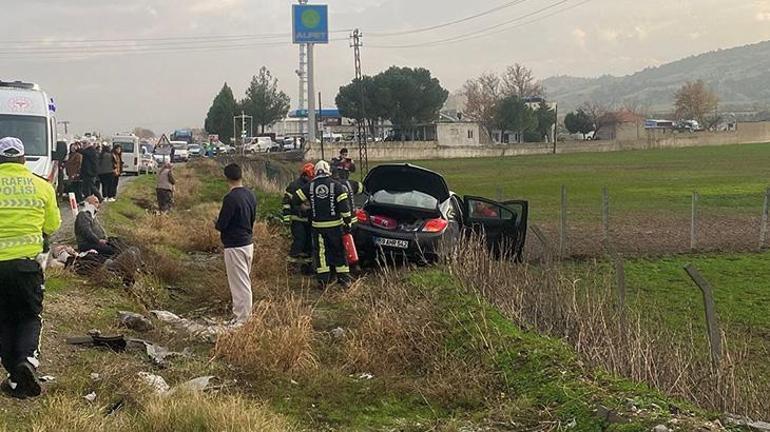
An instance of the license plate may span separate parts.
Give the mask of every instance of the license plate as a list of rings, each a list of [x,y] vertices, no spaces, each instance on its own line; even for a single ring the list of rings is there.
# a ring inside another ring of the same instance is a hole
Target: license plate
[[[374,239],[374,244],[378,246],[389,247],[404,249],[408,249],[409,245],[409,241],[405,240],[392,239],[375,237]]]

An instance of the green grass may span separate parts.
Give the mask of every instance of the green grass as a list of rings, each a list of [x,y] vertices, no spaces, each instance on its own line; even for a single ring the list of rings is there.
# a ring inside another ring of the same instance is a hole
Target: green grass
[[[770,144],[753,144],[694,148],[496,158],[459,159],[415,162],[445,175],[450,187],[457,193],[507,199],[528,199],[531,204],[531,213],[536,220],[552,220],[558,216],[561,184],[567,186],[570,205],[574,207],[587,207],[599,213],[602,187],[609,187],[612,210],[618,212],[642,212],[662,210],[683,213],[689,211],[692,191],[698,191],[704,198],[702,204],[730,212],[747,212],[758,215],[761,208],[764,192],[770,183],[766,177],[770,163]]]

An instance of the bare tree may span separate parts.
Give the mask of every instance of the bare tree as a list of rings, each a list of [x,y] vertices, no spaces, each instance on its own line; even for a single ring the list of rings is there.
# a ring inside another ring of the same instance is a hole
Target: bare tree
[[[715,111],[719,102],[719,98],[711,89],[707,88],[703,80],[699,80],[694,82],[687,82],[675,93],[675,99],[676,115],[677,119],[692,119],[696,120],[702,124],[706,123],[708,115]]]
[[[543,92],[543,87],[541,82],[536,79],[531,69],[517,63],[512,66],[509,66],[502,78],[503,86],[503,94],[506,96],[514,95],[523,98],[537,96],[542,96]]]
[[[468,119],[473,120],[479,123],[487,134],[488,142],[492,141],[492,133],[495,123],[496,107],[502,97],[501,90],[501,81],[494,73],[484,73],[478,78],[469,80],[464,84],[462,92],[466,99],[464,114]]]
[[[146,139],[155,138],[156,134],[151,130],[146,128],[140,127],[135,127],[132,132],[133,134],[142,139]]]
[[[594,125],[594,136],[598,135],[599,131],[605,128],[615,125],[618,121],[616,114],[612,105],[596,102],[585,102],[580,108],[587,114],[589,119]]]

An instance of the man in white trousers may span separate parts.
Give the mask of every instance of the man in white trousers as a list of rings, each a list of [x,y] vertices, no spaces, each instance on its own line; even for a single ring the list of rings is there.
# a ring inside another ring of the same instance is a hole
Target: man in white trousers
[[[257,199],[253,192],[242,185],[242,170],[240,166],[234,163],[225,167],[224,171],[230,190],[224,199],[215,227],[220,233],[222,242],[224,246],[224,257],[229,288],[232,296],[234,319],[232,323],[236,325],[241,325],[248,321],[252,311],[252,293],[250,276],[253,259],[254,248],[253,241],[253,228],[256,218]]]

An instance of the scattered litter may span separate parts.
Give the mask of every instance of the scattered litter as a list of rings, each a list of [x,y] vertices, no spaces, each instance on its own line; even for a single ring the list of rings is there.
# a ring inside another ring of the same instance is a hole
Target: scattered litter
[[[39,380],[43,382],[52,382],[56,380],[57,379],[53,376],[49,375],[46,375],[39,378]]]
[[[350,375],[350,376],[360,380],[370,380],[374,378],[374,375],[370,373],[361,373],[357,375]]]
[[[96,347],[104,347],[116,352],[124,352],[127,346],[127,343],[123,335],[103,336],[101,334],[98,330],[93,330],[89,332],[88,336],[71,337],[66,339],[66,343],[74,345],[84,345]]]
[[[725,424],[730,426],[747,427],[753,431],[766,432],[770,432],[770,423],[763,421],[755,421],[747,417],[743,417],[734,415],[727,415],[724,419]]]
[[[299,385],[299,383],[293,379],[291,379],[290,382],[293,385]]]
[[[186,331],[191,335],[209,342],[215,342],[217,336],[228,330],[228,326],[218,325],[204,325],[178,316],[168,311],[157,310],[149,311],[154,317],[163,322],[170,324],[180,330]]]
[[[670,432],[670,429],[665,425],[659,424],[653,428],[653,432]]]
[[[342,327],[337,327],[330,331],[331,335],[336,339],[342,339],[345,335],[345,331]]]
[[[202,392],[208,389],[211,381],[215,376],[203,376],[188,381],[178,385],[173,388],[170,394],[173,394],[178,391],[195,392]]]
[[[91,372],[90,377],[92,380],[97,381],[101,379],[100,374],[96,373],[92,373]]]
[[[89,402],[94,402],[97,396],[95,392],[92,392],[83,397],[83,398]]]
[[[174,357],[189,356],[189,352],[182,352],[182,353],[171,351],[167,348],[144,340],[131,338],[127,341],[131,349],[143,350],[154,364],[162,368],[167,366],[167,358]]]
[[[139,372],[138,375],[142,380],[146,384],[154,390],[158,394],[163,394],[167,393],[170,389],[170,387],[167,383],[164,378],[158,375],[151,374],[147,372]]]
[[[576,419],[573,418],[565,427],[568,429],[572,429],[576,427],[577,425]]]
[[[144,332],[153,330],[154,326],[152,322],[147,318],[143,315],[131,312],[123,311],[119,311],[118,315],[120,322],[120,324],[130,329],[140,332]]]

